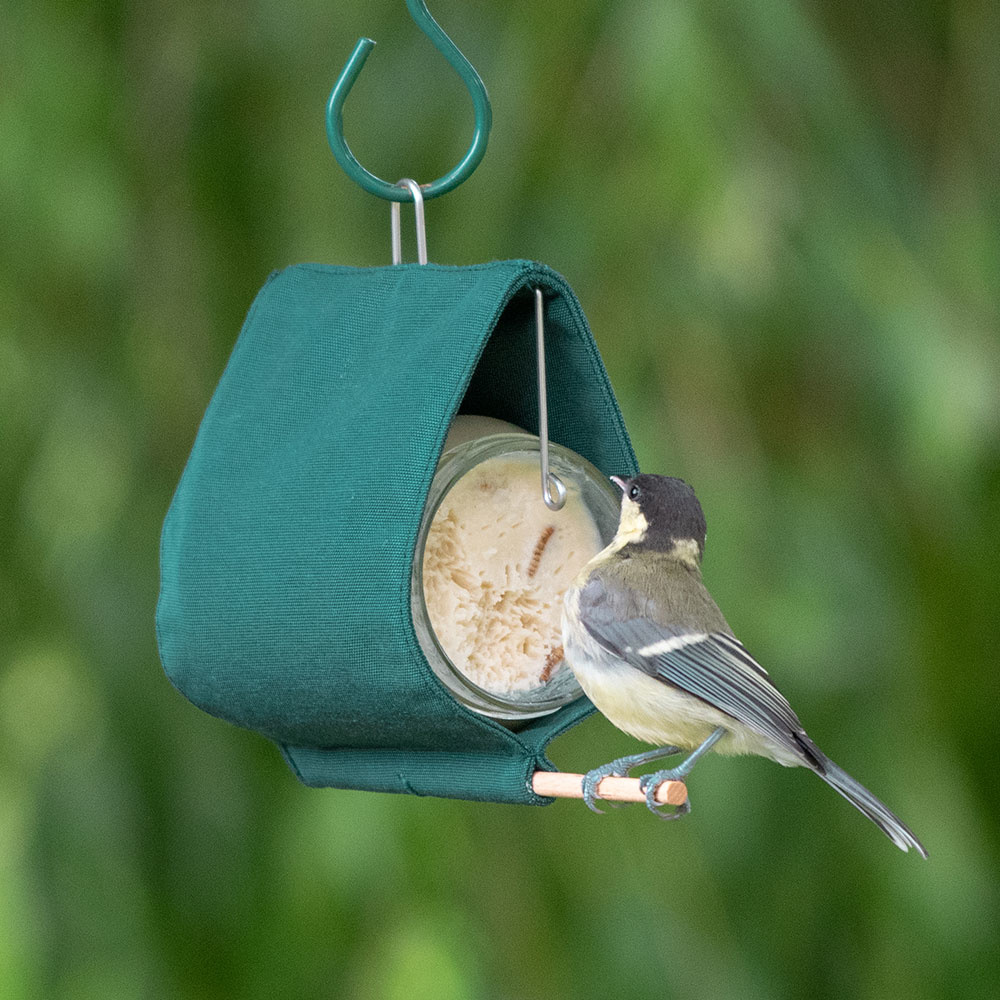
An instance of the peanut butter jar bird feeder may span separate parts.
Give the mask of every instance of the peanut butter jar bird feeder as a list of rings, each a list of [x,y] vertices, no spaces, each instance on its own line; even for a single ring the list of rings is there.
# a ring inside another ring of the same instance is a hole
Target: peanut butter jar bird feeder
[[[332,91],[327,114],[328,137],[339,162],[365,189],[392,202],[393,265],[365,268],[301,264],[273,273],[256,296],[206,413],[163,526],[157,633],[163,667],[176,687],[202,710],[273,739],[296,775],[308,785],[531,804],[580,793],[579,775],[557,774],[543,752],[549,741],[592,711],[562,660],[558,637],[559,587],[615,532],[616,504],[606,477],[637,473],[627,432],[582,309],[565,280],[543,264],[519,259],[459,267],[427,264],[422,202],[453,189],[473,171],[484,153],[490,122],[489,102],[480,78],[418,0],[406,0],[412,16],[467,82],[476,110],[475,140],[460,165],[431,185],[381,182],[357,163],[342,137],[341,106],[373,43],[361,39]],[[419,264],[401,264],[398,205],[413,200],[417,212]],[[636,779],[606,778],[601,797],[643,800]],[[684,800],[683,784],[662,787],[663,801]]]

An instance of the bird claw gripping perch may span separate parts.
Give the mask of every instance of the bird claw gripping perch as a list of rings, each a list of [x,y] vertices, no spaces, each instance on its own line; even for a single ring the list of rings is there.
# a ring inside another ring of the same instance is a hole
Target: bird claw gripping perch
[[[690,812],[690,804],[687,800],[670,812],[662,812],[656,799],[657,791],[665,781],[684,781],[698,759],[706,753],[724,735],[725,730],[719,727],[683,761],[672,769],[662,770],[643,776],[639,779],[639,786],[645,797],[646,804],[650,811],[664,820],[676,819]],[[682,752],[680,748],[672,745],[619,758],[589,771],[582,777],[581,784],[582,798],[589,809],[601,815],[604,811],[596,807],[596,800],[601,798],[598,792],[599,783],[606,777],[626,777],[629,771],[638,766]]]
[[[668,813],[659,811],[655,797],[658,788],[666,781],[684,781],[693,768],[698,759],[710,750],[725,733],[725,729],[719,727],[712,732],[682,763],[671,769],[659,771],[640,777],[640,788],[645,794],[647,808],[661,819],[672,820],[691,812],[690,800],[686,799],[675,811]]]
[[[640,778],[640,788],[645,794],[647,808],[656,816],[667,821],[677,819],[691,812],[690,798],[686,799],[683,803],[675,807],[672,812],[665,812],[660,809],[656,800],[656,792],[665,780],[680,780],[660,777],[664,772],[658,772],[649,775],[645,775]]]
[[[646,763],[681,752],[679,748],[671,746],[661,748],[619,758],[589,771],[582,777],[581,786],[583,800],[589,809],[598,814],[603,814],[604,810],[597,808],[596,801],[602,797],[598,793],[598,786],[605,777],[626,777],[631,769]],[[661,782],[653,789],[653,796]],[[647,792],[647,802],[650,794]]]

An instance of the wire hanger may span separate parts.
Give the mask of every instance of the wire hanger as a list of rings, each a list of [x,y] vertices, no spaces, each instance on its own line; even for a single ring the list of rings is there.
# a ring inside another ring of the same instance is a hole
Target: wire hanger
[[[406,0],[407,7],[416,23],[460,75],[473,101],[475,116],[475,130],[472,143],[462,160],[448,173],[434,182],[422,186],[408,177],[391,184],[380,179],[363,167],[350,150],[343,135],[343,105],[375,42],[368,38],[360,39],[334,85],[327,104],[326,123],[329,145],[338,163],[350,178],[370,193],[391,202],[392,261],[395,266],[402,263],[400,211],[400,202],[412,200],[415,206],[419,264],[427,264],[427,250],[423,207],[426,200],[451,191],[471,175],[484,156],[492,120],[492,113],[485,85],[475,69],[429,13],[423,0]],[[542,289],[534,288],[535,303],[541,481],[542,498],[546,506],[553,511],[561,510],[566,501],[566,489],[559,477],[549,471],[544,332],[544,307]]]
[[[406,0],[407,7],[415,22],[461,77],[474,104],[475,128],[472,143],[461,161],[443,177],[421,187],[423,199],[428,200],[451,191],[470,176],[484,156],[492,121],[492,111],[485,85],[475,69],[430,14],[423,0]],[[336,160],[349,177],[367,191],[383,199],[398,202],[415,200],[410,189],[381,180],[361,165],[348,146],[343,133],[343,105],[375,43],[371,38],[360,38],[334,85],[327,104],[326,121],[328,142]]]

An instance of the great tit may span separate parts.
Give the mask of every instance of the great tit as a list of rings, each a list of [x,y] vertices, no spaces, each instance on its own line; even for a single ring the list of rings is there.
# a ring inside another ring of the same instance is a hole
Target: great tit
[[[589,772],[583,778],[583,800],[596,812],[597,784],[608,775],[625,776],[633,767],[687,750],[693,752],[678,766],[643,776],[640,780],[649,810],[669,820],[690,810],[689,802],[674,812],[659,812],[654,794],[664,780],[684,780],[698,758],[711,749],[727,754],[759,754],[786,766],[807,766],[869,818],[904,852],[913,846],[925,859],[928,855],[919,840],[883,803],[823,754],[806,733],[794,711],[766,673],[734,635],[702,581],[701,567],[706,535],[706,518],[691,486],[677,478],[645,474],[628,479],[610,477],[622,490],[619,528],[611,543],[587,564],[565,596],[562,627],[565,657],[590,700],[619,729],[659,749],[624,757]]]

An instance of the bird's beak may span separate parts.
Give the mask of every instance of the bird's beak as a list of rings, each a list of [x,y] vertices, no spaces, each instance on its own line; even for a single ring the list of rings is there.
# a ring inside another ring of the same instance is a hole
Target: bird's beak
[[[611,476],[610,480],[621,489],[624,494],[626,488],[626,484],[624,480],[620,477],[616,476]]]

